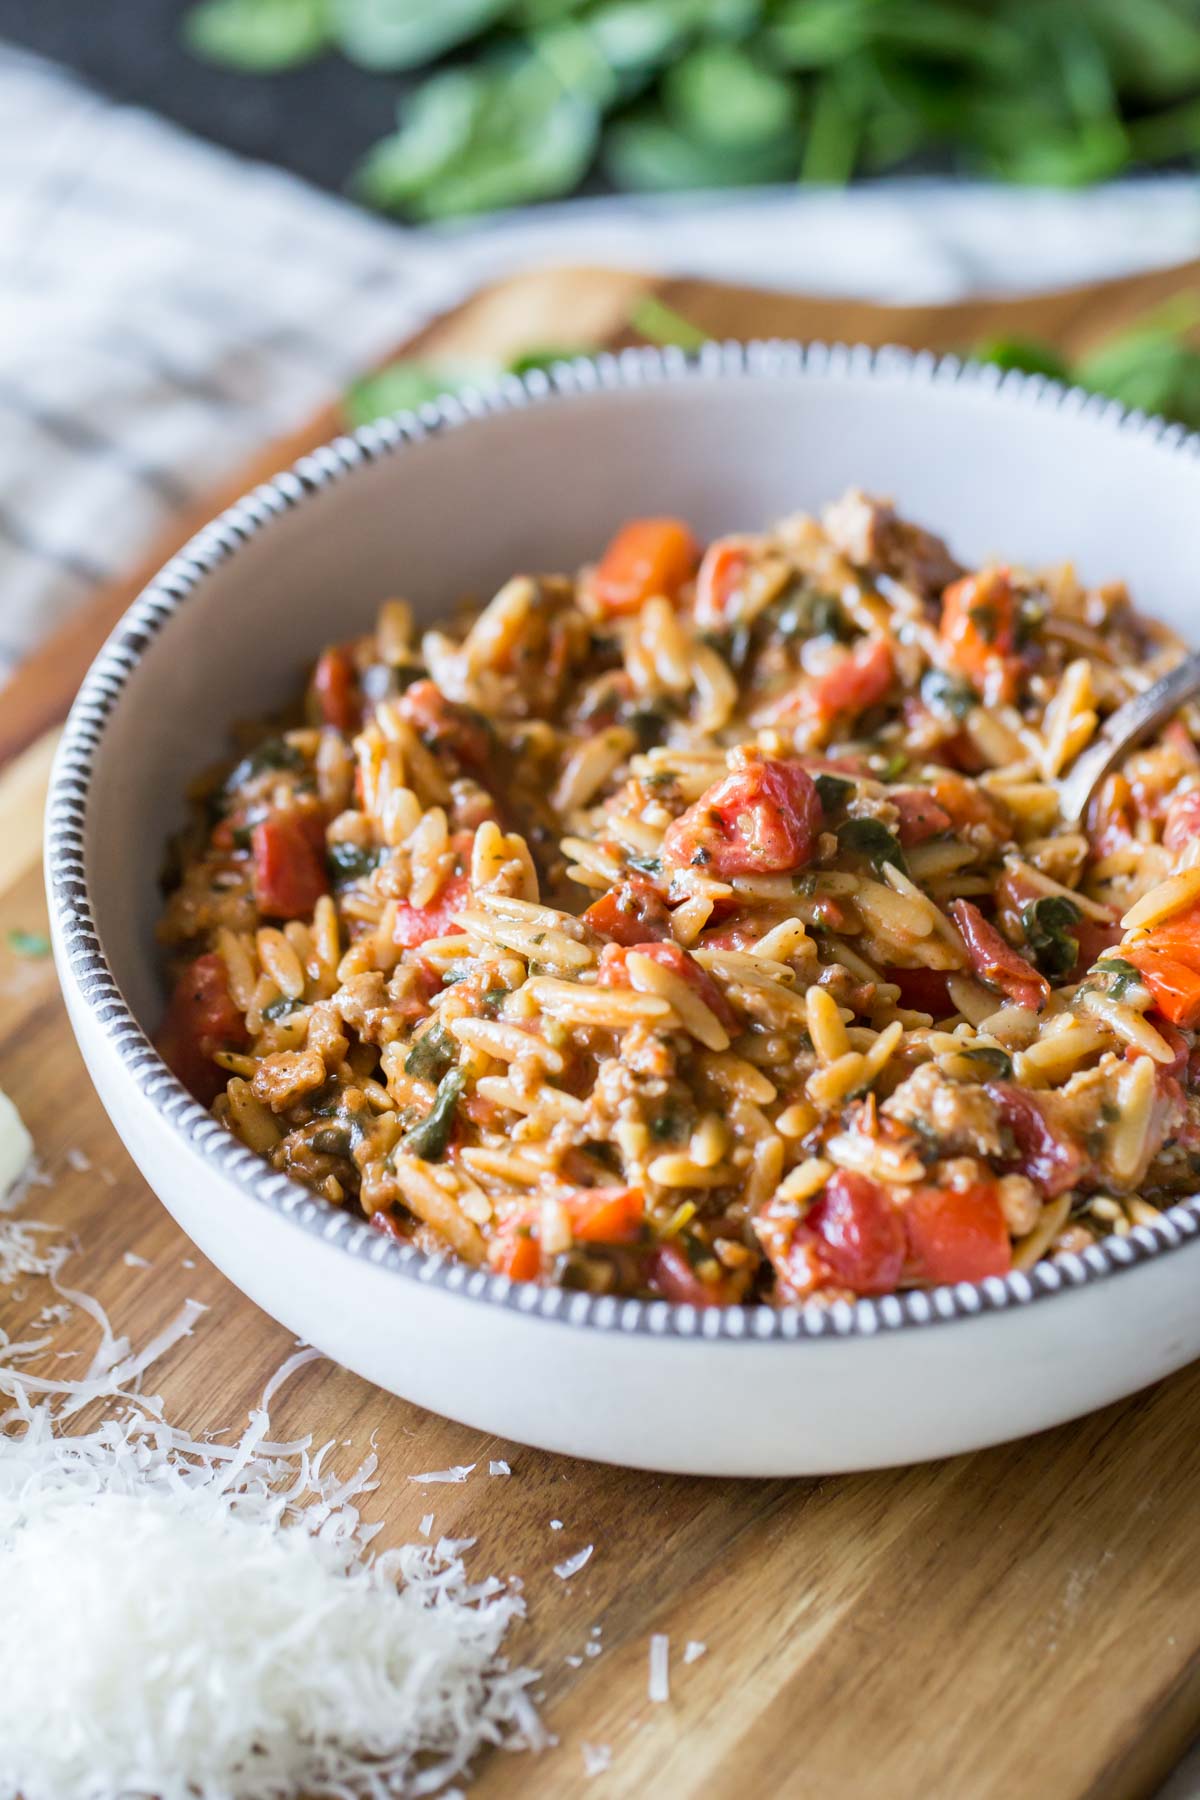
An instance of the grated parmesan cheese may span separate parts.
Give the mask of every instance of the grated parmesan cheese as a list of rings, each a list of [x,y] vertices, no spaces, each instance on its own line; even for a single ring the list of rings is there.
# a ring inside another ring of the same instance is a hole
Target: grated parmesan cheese
[[[469,1581],[455,1541],[363,1555],[377,1527],[364,1526],[356,1501],[376,1486],[373,1454],[349,1480],[324,1467],[329,1445],[313,1454],[310,1439],[273,1443],[267,1406],[283,1380],[319,1353],[304,1349],[284,1363],[236,1445],[194,1440],[165,1421],[160,1403],[135,1391],[145,1369],[190,1330],[203,1309],[192,1301],[146,1348],[134,1354],[90,1297],[60,1290],[100,1324],[101,1342],[86,1376],[78,1383],[36,1377],[13,1362],[43,1346],[5,1344],[0,1352],[0,1388],[13,1402],[0,1425],[0,1579],[6,1626],[0,1645],[0,1790],[32,1800],[90,1800],[127,1792],[154,1793],[161,1800],[281,1800],[302,1792],[363,1796],[365,1800],[436,1791],[461,1774],[484,1744],[539,1748],[548,1741],[528,1692],[536,1674],[507,1667],[500,1646],[525,1604],[510,1584]],[[97,1398],[109,1401],[110,1413],[87,1434],[64,1434],[63,1421]]]
[[[648,1698],[652,1703],[665,1703],[670,1699],[669,1676],[669,1637],[662,1634],[655,1634],[650,1637],[649,1661]]]
[[[612,1759],[611,1748],[607,1745],[593,1745],[585,1742],[582,1746],[582,1752],[585,1775],[589,1777],[597,1776],[608,1771],[611,1766]]]
[[[685,1665],[690,1665],[705,1655],[707,1650],[707,1644],[701,1641],[691,1640],[686,1643],[683,1655],[683,1661]]]
[[[506,1460],[500,1459],[494,1459],[489,1462],[489,1476],[508,1476],[512,1473],[510,1466]]]
[[[471,1465],[458,1465],[439,1471],[433,1471],[408,1476],[409,1481],[422,1485],[442,1483],[464,1483],[476,1465]]]
[[[581,1571],[591,1558],[594,1550],[594,1545],[589,1545],[561,1563],[554,1565],[554,1573],[561,1579],[565,1581],[570,1579]]]

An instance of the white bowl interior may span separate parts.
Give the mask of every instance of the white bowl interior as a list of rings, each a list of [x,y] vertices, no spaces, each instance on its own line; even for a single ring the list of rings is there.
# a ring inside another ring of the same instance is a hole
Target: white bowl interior
[[[923,380],[902,363],[883,373],[864,364],[823,371],[695,374],[678,380],[587,392],[479,417],[363,466],[284,513],[217,566],[153,639],[119,698],[100,748],[89,808],[87,851],[96,923],[117,980],[142,1025],[153,1029],[162,1006],[154,933],[162,843],[182,817],[181,793],[189,777],[226,750],[230,725],[268,710],[291,694],[318,648],[367,627],[381,599],[403,594],[430,620],[466,593],[484,597],[515,570],[566,570],[593,556],[620,520],[637,514],[678,512],[702,535],[766,524],[791,511],[816,508],[853,484],[894,498],[902,511],[942,533],[966,561],[994,555],[1034,564],[1073,560],[1087,580],[1125,579],[1139,604],[1192,635],[1197,611],[1191,583],[1200,561],[1200,461],[1069,401],[1056,407],[1019,382],[997,391],[947,370]]]

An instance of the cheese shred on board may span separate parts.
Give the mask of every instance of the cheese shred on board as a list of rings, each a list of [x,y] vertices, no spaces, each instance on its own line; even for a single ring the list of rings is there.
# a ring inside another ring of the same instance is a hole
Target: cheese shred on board
[[[472,1582],[461,1559],[462,1540],[364,1554],[377,1528],[364,1525],[356,1501],[376,1487],[374,1454],[347,1480],[335,1474],[308,1438],[273,1442],[267,1409],[282,1380],[317,1353],[302,1350],[282,1367],[236,1444],[195,1440],[166,1421],[160,1402],[137,1391],[144,1370],[191,1329],[202,1309],[192,1302],[139,1354],[113,1334],[96,1302],[62,1289],[98,1321],[103,1342],[82,1381],[50,1380],[13,1365],[44,1345],[4,1345],[0,1352],[0,1390],[11,1404],[0,1420],[0,1583],[6,1624],[0,1648],[0,1792],[34,1800],[110,1800],[134,1792],[166,1800],[292,1800],[296,1794],[383,1797],[438,1793],[488,1744],[537,1749],[547,1741],[528,1691],[537,1675],[508,1665],[500,1650],[509,1627],[525,1611],[520,1594],[494,1578]],[[88,1433],[66,1432],[65,1419],[103,1398],[108,1415]]]

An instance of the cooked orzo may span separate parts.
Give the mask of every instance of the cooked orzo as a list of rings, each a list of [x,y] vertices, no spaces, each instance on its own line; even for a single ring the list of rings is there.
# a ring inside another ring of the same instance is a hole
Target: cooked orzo
[[[178,844],[162,931],[175,983],[160,1042],[168,1062],[223,1123],[273,1164],[392,1235],[525,1280],[704,1304],[824,1298],[996,1275],[1146,1220],[1200,1176],[1200,1108],[1192,1091],[1200,1003],[1200,718],[1188,708],[1104,781],[1082,829],[1060,823],[1056,784],[1113,709],[1180,657],[1179,641],[1136,613],[1120,583],[1090,589],[1068,568],[960,567],[942,541],[854,492],[824,512],[701,546],[679,520],[633,521],[578,575],[517,575],[457,626],[418,631],[403,599],[384,604],[373,633],[324,651],[293,714],[247,731],[240,756],[196,784],[193,823]]]

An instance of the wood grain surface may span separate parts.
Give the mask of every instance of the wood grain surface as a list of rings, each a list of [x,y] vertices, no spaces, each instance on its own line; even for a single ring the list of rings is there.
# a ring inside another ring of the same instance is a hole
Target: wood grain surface
[[[1077,1800],[1150,1794],[1200,1723],[1200,1365],[1087,1420],[1015,1445],[903,1471],[798,1482],[726,1482],[624,1472],[507,1445],[383,1395],[348,1373],[321,1362],[304,1369],[276,1403],[279,1430],[347,1440],[347,1467],[376,1431],[384,1478],[375,1505],[389,1544],[413,1538],[421,1515],[434,1511],[437,1532],[478,1537],[473,1567],[524,1578],[531,1611],[510,1647],[544,1671],[545,1716],[560,1743],[540,1757],[486,1756],[472,1795],[740,1800],[743,1795],[910,1800]],[[11,954],[8,931],[45,929],[38,830],[51,738],[43,737],[0,774],[0,1080],[29,1122],[50,1185],[33,1187],[22,1208],[77,1241],[64,1279],[95,1294],[136,1342],[145,1342],[191,1296],[210,1309],[154,1376],[175,1418],[194,1428],[236,1427],[293,1343],[192,1248],[138,1177],[86,1080],[49,963]],[[1075,347],[1197,277],[1191,269],[1083,294],[899,313],[686,283],[653,286],[717,335],[796,332],[963,347],[985,330],[1031,330]],[[424,335],[424,349],[501,352],[532,341],[620,334],[631,296],[653,285],[640,276],[562,271],[492,288]],[[61,714],[94,641],[142,578],[99,600],[85,626],[40,659],[0,712],[9,752]],[[17,1336],[53,1296],[42,1280],[0,1294],[0,1326]],[[658,1631],[671,1637],[671,1702],[647,1700],[648,1637]],[[239,490],[328,432],[329,416],[238,480]],[[456,1463],[478,1465],[465,1485],[424,1488],[407,1477]],[[577,1579],[559,1582],[552,1565],[590,1542],[596,1552]],[[60,1332],[61,1350],[90,1348],[93,1329],[77,1314]],[[583,1743],[611,1747],[609,1774],[586,1776]],[[684,1667],[687,1641],[706,1642],[706,1655]],[[485,1474],[491,1457],[509,1460],[510,1478]]]

